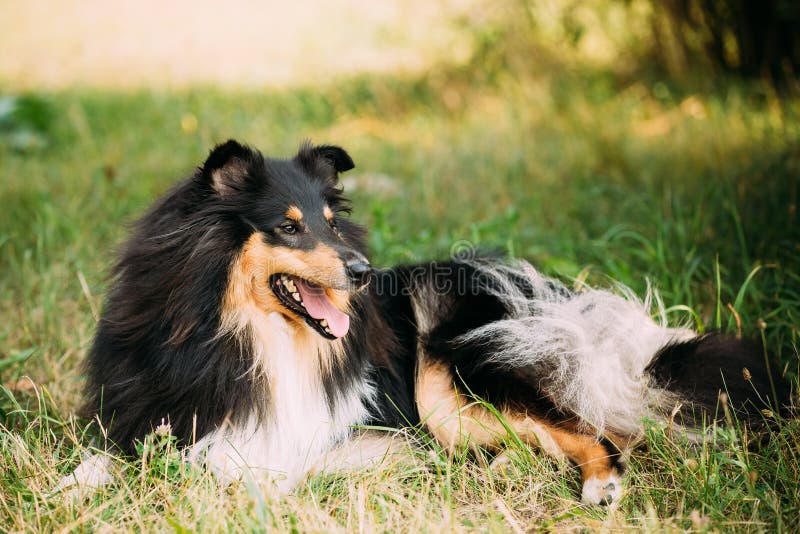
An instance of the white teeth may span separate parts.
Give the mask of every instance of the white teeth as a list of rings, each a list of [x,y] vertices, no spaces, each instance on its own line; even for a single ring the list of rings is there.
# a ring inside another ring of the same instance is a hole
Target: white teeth
[[[303,306],[302,297],[297,288],[294,282],[291,277],[285,274],[281,274],[276,283],[283,286],[288,292],[294,300]]]
[[[328,327],[328,323],[327,320],[323,319],[320,322],[320,324],[324,327]]]
[[[325,327],[324,330],[327,333],[332,335],[332,333],[329,328]]]

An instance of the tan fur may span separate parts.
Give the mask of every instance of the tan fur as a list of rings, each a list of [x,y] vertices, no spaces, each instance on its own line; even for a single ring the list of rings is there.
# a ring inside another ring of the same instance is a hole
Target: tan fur
[[[268,281],[270,276],[277,273],[286,273],[314,282],[324,287],[327,295],[338,309],[346,311],[349,298],[348,291],[335,287],[347,287],[348,279],[342,263],[335,251],[327,245],[319,244],[313,251],[304,251],[281,246],[273,247],[266,244],[261,233],[254,233],[245,244],[229,275],[229,285],[223,309],[236,308],[245,302],[254,302],[264,311],[279,311],[284,309],[269,288]]]
[[[547,432],[558,445],[565,455],[581,469],[582,479],[585,483],[591,476],[603,480],[608,479],[614,470],[607,450],[595,437],[557,428],[553,426],[547,426]]]
[[[253,334],[259,336],[268,335],[270,327],[259,328],[269,314],[277,312],[285,316],[296,331],[295,342],[301,353],[335,357],[342,353],[340,340],[329,342],[310,329],[304,320],[284,307],[269,287],[269,277],[279,272],[297,276],[324,286],[327,295],[337,308],[347,312],[349,295],[347,291],[327,287],[329,283],[345,284],[347,280],[342,263],[331,248],[321,244],[314,251],[300,251],[286,247],[273,247],[266,244],[261,233],[254,233],[245,244],[231,268],[222,308],[221,333],[242,333],[248,325],[253,326]],[[326,367],[332,362],[325,362]]]
[[[286,218],[297,222],[301,221],[303,217],[302,211],[296,206],[292,205],[287,210],[285,214]]]
[[[326,205],[323,209],[323,213],[325,218],[329,221],[333,220],[334,214],[330,208],[330,207]]]
[[[528,444],[540,447],[543,451],[557,457],[567,457],[581,468],[583,481],[593,476],[604,480],[614,471],[606,449],[595,436],[583,434],[570,429],[560,427],[518,411],[507,409],[501,410],[502,420],[482,405],[472,402],[457,390],[452,375],[446,365],[423,358],[418,369],[416,386],[417,392],[417,405],[421,418],[440,445],[451,452],[465,446],[496,448],[509,436],[508,427]],[[616,436],[608,437],[619,446],[624,446],[624,440]]]
[[[417,395],[416,401],[420,416],[434,437],[442,446],[451,451],[468,444],[477,445],[491,445],[499,440],[498,420],[481,407],[469,402],[455,390],[452,377],[448,369],[443,364],[423,360],[418,371],[416,387]]]
[[[228,285],[223,304],[223,324],[226,317],[230,317],[250,305],[254,305],[260,310],[265,313],[282,310],[283,308],[268,286],[268,276],[278,271],[270,270],[270,262],[268,247],[264,244],[262,234],[254,233],[245,244],[241,252],[235,261],[229,273]]]

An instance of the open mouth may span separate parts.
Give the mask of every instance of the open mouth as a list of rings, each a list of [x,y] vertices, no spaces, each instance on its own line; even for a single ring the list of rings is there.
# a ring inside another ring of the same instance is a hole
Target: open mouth
[[[331,340],[343,337],[348,332],[350,319],[348,315],[335,307],[328,297],[323,286],[295,276],[283,273],[279,273],[271,276],[269,280],[270,287],[280,302],[288,309],[305,320],[307,324],[324,337]]]

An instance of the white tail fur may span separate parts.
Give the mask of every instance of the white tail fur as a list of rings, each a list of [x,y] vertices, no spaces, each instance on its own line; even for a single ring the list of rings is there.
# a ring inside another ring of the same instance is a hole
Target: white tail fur
[[[672,342],[687,339],[695,335],[690,329],[666,327],[663,305],[654,290],[650,289],[644,301],[639,300],[630,289],[620,285],[613,291],[586,288],[573,294],[556,280],[544,277],[527,262],[517,261],[505,264],[475,261],[483,288],[504,301],[510,311],[509,317],[471,331],[457,339],[462,343],[482,343],[491,348],[486,364],[513,367],[532,367],[541,378],[536,386],[560,408],[579,415],[585,427],[601,433],[607,430],[633,436],[640,431],[642,418],[669,408],[674,399],[667,391],[653,386],[645,369],[659,349]],[[650,312],[655,302],[659,322],[652,320]],[[523,291],[517,283],[530,284],[530,292]]]

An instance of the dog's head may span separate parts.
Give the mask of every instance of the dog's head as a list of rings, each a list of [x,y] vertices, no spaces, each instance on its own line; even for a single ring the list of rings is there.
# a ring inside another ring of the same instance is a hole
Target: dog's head
[[[341,147],[303,144],[294,159],[282,160],[266,158],[256,151],[232,140],[214,148],[196,177],[224,214],[242,233],[242,249],[231,267],[223,309],[231,312],[256,307],[261,313],[279,312],[297,326],[308,326],[326,339],[342,338],[349,329],[348,303],[352,294],[367,285],[372,268],[365,255],[362,229],[344,216],[349,213],[349,206],[338,183],[338,174],[354,167],[352,159]]]

